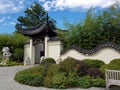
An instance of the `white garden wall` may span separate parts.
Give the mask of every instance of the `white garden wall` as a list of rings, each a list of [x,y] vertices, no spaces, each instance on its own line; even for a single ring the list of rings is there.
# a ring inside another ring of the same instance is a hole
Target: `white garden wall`
[[[62,45],[60,41],[51,41],[53,42],[49,41],[48,43],[47,50],[47,54],[48,56],[46,57],[49,57],[53,58],[57,61],[60,57],[60,53],[62,48]]]
[[[100,50],[95,54],[88,56],[89,55],[85,55],[81,53],[80,53],[77,51],[73,49],[68,50],[67,52],[61,55],[61,59],[64,59],[68,57],[73,57],[73,58],[81,60],[86,59],[97,59],[102,60],[107,64],[112,60],[118,58],[120,58],[120,53],[119,53],[115,50],[111,48],[104,48]]]
[[[30,58],[30,44],[25,44],[24,47],[24,64],[25,62],[25,58],[28,57]],[[35,47],[33,45],[32,50],[32,57],[30,62],[33,66],[35,63]]]

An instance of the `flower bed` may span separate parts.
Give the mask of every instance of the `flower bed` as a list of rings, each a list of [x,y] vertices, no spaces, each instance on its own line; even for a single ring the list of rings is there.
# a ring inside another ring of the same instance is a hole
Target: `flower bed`
[[[102,76],[102,75],[101,71],[97,68],[93,69],[89,69],[92,68],[87,65],[87,64],[82,61],[71,58],[66,58],[64,61],[59,63],[59,64],[52,63],[50,64],[49,62],[49,66],[46,62],[44,65],[40,64],[39,66],[35,66],[35,67],[18,72],[15,76],[15,80],[20,83],[32,86],[42,86],[50,88],[58,88],[56,89],[69,88],[74,87],[87,88],[95,86],[96,87],[105,87],[105,80]],[[94,73],[95,70],[96,77],[93,75]],[[47,68],[46,66],[45,64],[47,64]],[[99,74],[101,75],[98,75]]]

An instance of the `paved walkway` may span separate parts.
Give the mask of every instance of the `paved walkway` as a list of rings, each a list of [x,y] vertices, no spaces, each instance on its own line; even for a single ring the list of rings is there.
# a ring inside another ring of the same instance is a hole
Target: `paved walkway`
[[[29,68],[34,66],[14,66],[12,67],[0,67],[0,90],[57,90],[55,89],[50,89],[42,87],[33,87],[25,85],[20,84],[15,81],[14,82],[14,77],[16,73],[17,72],[24,69]],[[76,88],[72,89],[64,89],[67,90],[106,90],[103,88],[97,88],[91,87],[93,88],[85,89]]]

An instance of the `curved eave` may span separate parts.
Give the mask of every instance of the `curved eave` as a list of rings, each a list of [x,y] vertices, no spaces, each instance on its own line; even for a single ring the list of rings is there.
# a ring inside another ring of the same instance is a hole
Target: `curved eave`
[[[120,53],[120,45],[117,44],[112,42],[106,42],[104,43],[103,43],[92,49],[88,50],[80,48],[79,48],[76,46],[72,46],[68,47],[61,51],[61,55],[66,53],[68,50],[72,49],[77,51],[85,55],[92,55],[96,53],[100,50],[104,48],[112,48]]]
[[[46,22],[45,24],[39,25],[34,28],[27,28],[29,29],[23,28],[19,28],[18,31],[23,34],[26,35],[30,36],[33,35],[37,34],[44,30],[47,26]]]

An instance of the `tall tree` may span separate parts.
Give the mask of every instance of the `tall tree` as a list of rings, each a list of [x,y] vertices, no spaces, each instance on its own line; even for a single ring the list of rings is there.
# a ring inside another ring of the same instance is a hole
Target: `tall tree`
[[[86,13],[86,17],[84,21],[84,22],[76,24],[77,25],[70,25],[69,23],[69,29],[67,34],[64,38],[63,36],[65,43],[64,41],[66,47],[67,46],[72,45],[74,44],[81,47],[86,49],[90,49],[94,47],[102,42],[110,41],[120,44],[120,3],[118,3],[114,5],[109,8],[108,8],[101,12],[94,13],[92,9],[88,10],[87,15]]]
[[[31,28],[29,27],[33,27],[46,21],[47,17],[47,12],[45,10],[39,3],[35,2],[34,2],[33,6],[32,4],[30,8],[28,8],[24,11],[25,15],[26,16],[21,16],[17,18],[18,23],[16,25],[16,29],[18,26],[18,24],[20,24],[24,27]],[[55,25],[55,22],[52,18],[51,20],[49,16],[48,15],[48,20],[53,22]]]

